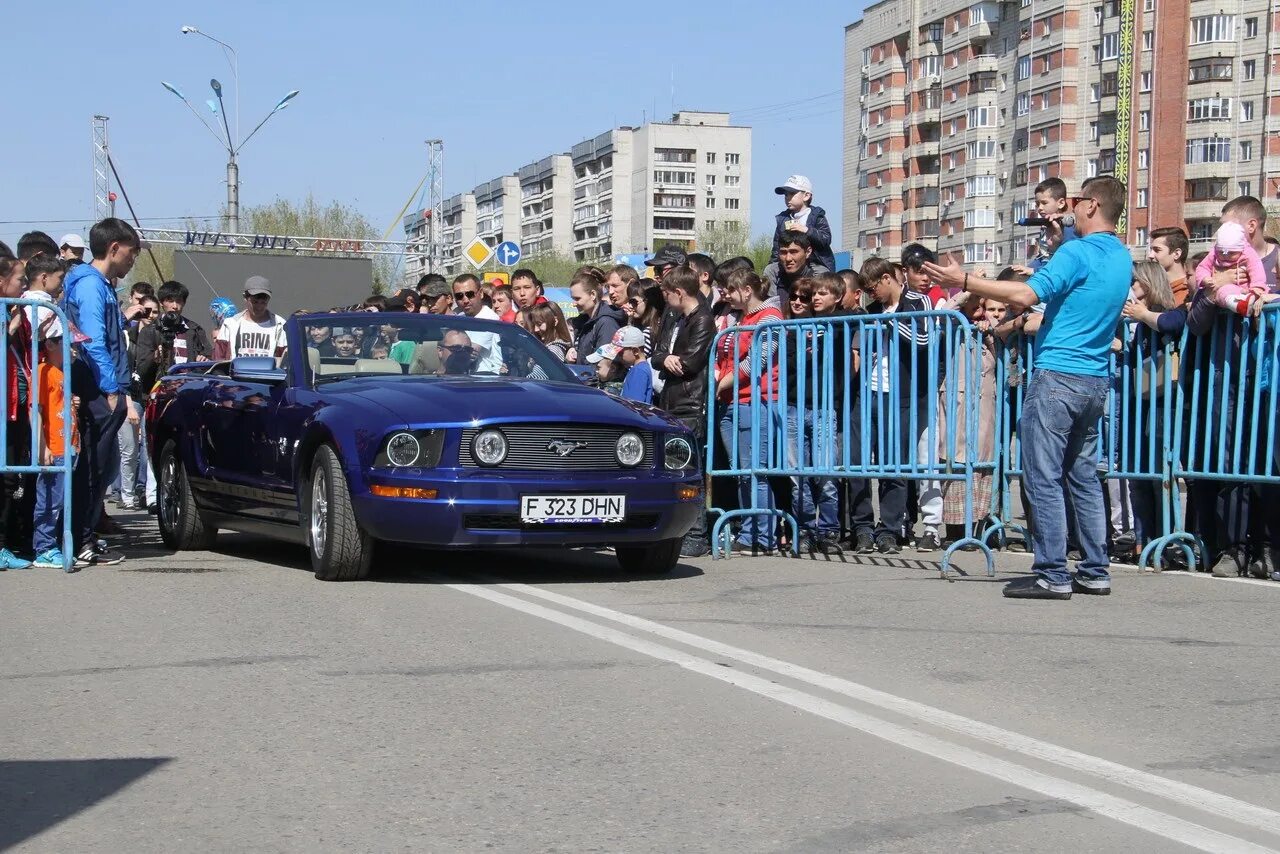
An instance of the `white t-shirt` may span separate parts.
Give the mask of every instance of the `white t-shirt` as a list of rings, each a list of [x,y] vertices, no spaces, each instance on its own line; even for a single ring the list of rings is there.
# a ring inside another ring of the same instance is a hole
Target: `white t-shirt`
[[[887,392],[891,390],[890,379],[890,366],[889,362],[892,342],[892,338],[897,332],[895,324],[885,324],[881,327],[878,345],[879,351],[876,355],[875,367],[872,373],[870,386],[872,391],[879,392]],[[883,308],[883,314],[895,313],[897,305]]]
[[[231,359],[246,356],[266,356],[275,357],[283,345],[283,319],[273,313],[263,322],[255,322],[243,312],[228,319],[224,325],[221,334],[222,339],[227,341]]]
[[[484,374],[500,374],[504,363],[500,343],[500,337],[497,333],[469,330],[467,333],[474,347],[478,349],[479,355],[475,371]],[[492,308],[486,305],[475,315],[476,319],[497,321],[501,319]]]

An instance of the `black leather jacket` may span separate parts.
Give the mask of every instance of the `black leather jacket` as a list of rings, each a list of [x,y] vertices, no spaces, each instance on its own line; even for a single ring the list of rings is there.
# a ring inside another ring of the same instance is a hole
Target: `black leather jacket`
[[[672,415],[683,420],[705,418],[707,395],[707,370],[715,327],[705,303],[701,303],[694,311],[687,315],[668,314],[664,319],[658,338],[654,343],[651,363],[665,383],[657,404]],[[662,365],[668,355],[680,357],[684,371],[680,377],[669,372]],[[673,343],[672,329],[677,329]]]

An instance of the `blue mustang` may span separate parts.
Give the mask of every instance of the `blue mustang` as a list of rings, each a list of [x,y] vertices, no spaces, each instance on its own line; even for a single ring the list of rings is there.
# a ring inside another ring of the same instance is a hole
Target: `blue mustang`
[[[613,546],[623,570],[645,573],[667,573],[678,561],[681,539],[703,507],[703,478],[696,443],[688,429],[662,412],[588,387],[528,332],[512,324],[441,315],[351,313],[297,315],[287,321],[287,347],[282,354],[178,365],[160,380],[147,407],[149,450],[156,464],[160,531],[166,545],[176,550],[211,548],[219,528],[260,533],[308,545],[317,579],[354,580],[368,577],[378,541],[438,547]]]

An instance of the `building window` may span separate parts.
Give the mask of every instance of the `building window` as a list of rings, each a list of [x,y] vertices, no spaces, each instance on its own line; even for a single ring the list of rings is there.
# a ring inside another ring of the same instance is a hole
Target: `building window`
[[[1149,93],[1152,88],[1152,71],[1142,71],[1140,74],[1139,91],[1143,93]]]
[[[706,163],[713,166],[716,162],[717,153],[708,151],[705,156],[706,158]]]
[[[1206,16],[1192,17],[1191,22],[1191,45],[1215,42],[1231,42],[1235,40],[1234,31],[1234,15],[1219,14]]]
[[[1238,196],[1251,196],[1252,192],[1251,181],[1240,181],[1238,184]]]
[[[1254,102],[1250,101],[1241,101],[1241,121],[1252,121],[1254,117]]]
[[[991,175],[987,176],[976,176],[966,179],[966,197],[989,196],[997,195],[996,177]]]
[[[1248,162],[1252,161],[1252,152],[1253,146],[1250,140],[1240,141],[1239,148],[1240,153],[1239,158],[1241,162]]]
[[[740,200],[735,198],[727,198],[725,201],[725,209],[730,210],[738,210],[740,207]]]
[[[1090,178],[1097,177],[1098,173],[1098,162],[1094,159],[1087,160],[1086,169],[1086,177]]]
[[[977,107],[968,109],[967,118],[967,128],[982,127],[994,127],[996,123],[996,111],[994,107]]]
[[[1191,164],[1217,162],[1230,162],[1231,140],[1227,138],[1217,137],[1203,138],[1189,139],[1186,143],[1186,164]]]
[[[689,172],[670,170],[655,170],[654,175],[654,182],[661,184],[686,184],[691,185],[695,183],[695,173]]]
[[[1149,131],[1150,127],[1150,110],[1145,110],[1140,112],[1139,117],[1139,131]]]
[[[949,171],[954,171],[956,164],[956,155],[954,152],[947,155],[947,167]]]
[[[705,176],[705,186],[712,189],[716,184],[716,176],[713,174],[709,174]],[[876,143],[877,147],[879,147],[880,143]]]
[[[1018,95],[1016,106],[1016,114],[1019,116],[1026,116],[1030,111],[1030,95],[1026,93]]]
[[[655,162],[664,163],[695,163],[695,150],[691,149],[672,149],[660,148],[655,150],[654,155]]]
[[[724,182],[726,187],[736,187],[740,186],[740,176],[732,175],[727,175]]]
[[[1017,69],[1017,80],[1023,80],[1031,77],[1031,56],[1018,58]]]
[[[1233,71],[1233,64],[1231,59],[1211,58],[1209,59],[1192,61],[1189,66],[1189,82],[1193,83],[1209,81],[1228,81],[1232,79]],[[1252,59],[1245,63],[1251,63]]]
[[[1146,149],[1140,149],[1138,152],[1138,169],[1147,169],[1149,164],[1149,151]]]
[[[1101,59],[1106,60],[1116,59],[1119,54],[1119,33],[1110,33],[1103,35],[1100,47]]]
[[[736,153],[725,153],[725,164],[728,166],[735,166],[740,164],[740,154]]]
[[[1100,99],[1100,84],[1096,83],[1090,85],[1090,95],[1089,99],[1091,103],[1097,103]]]
[[[1143,32],[1142,41],[1142,47],[1143,51],[1152,51],[1154,46],[1154,31],[1148,30]]]
[[[705,202],[704,207],[707,209],[716,209],[716,198],[709,196],[705,198]]]
[[[1093,11],[1094,26],[1101,25],[1103,18],[1103,10],[1101,6],[1096,6]]]
[[[871,48],[864,48],[862,52],[862,69],[865,70],[869,68],[871,63]]]
[[[1135,241],[1137,245],[1142,246],[1146,245],[1148,242],[1148,233],[1146,227],[1139,227],[1135,229]]]
[[[1145,188],[1141,188],[1136,191],[1136,208],[1146,208],[1148,205],[1148,190]]]
[[[964,227],[967,229],[981,227],[995,227],[995,211],[989,208],[964,211]]]
[[[1231,119],[1231,99],[1220,97],[1195,98],[1188,102],[1188,121],[1192,122]]]
[[[948,136],[955,136],[957,132],[957,120],[953,119],[954,120],[950,120],[949,125]]]
[[[1256,38],[1258,35],[1258,18],[1245,18],[1245,38]]]
[[[1244,60],[1242,64],[1242,76],[1243,80],[1248,81],[1254,80],[1256,76],[1256,60],[1249,59],[1251,60]]]
[[[1095,121],[1090,121],[1088,127],[1088,140],[1095,141],[1099,139],[1099,124]]]
[[[1116,72],[1112,72],[1103,75],[1100,83],[1102,97],[1115,96],[1118,91],[1118,76]]]
[[[966,159],[971,160],[981,158],[988,158],[996,156],[996,143],[994,139],[988,139],[984,140],[972,141],[966,144]]]
[[[939,78],[941,75],[941,58],[937,55],[924,57],[920,60],[922,77],[931,78]]]
[[[1156,7],[1156,0],[1144,0],[1144,11],[1149,12],[1153,12]]]

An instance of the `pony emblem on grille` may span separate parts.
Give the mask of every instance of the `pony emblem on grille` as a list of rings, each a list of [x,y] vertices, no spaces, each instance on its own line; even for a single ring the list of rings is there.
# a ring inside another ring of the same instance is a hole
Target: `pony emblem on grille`
[[[588,443],[584,441],[553,440],[546,445],[546,449],[559,457],[567,457],[578,449],[586,447]]]

